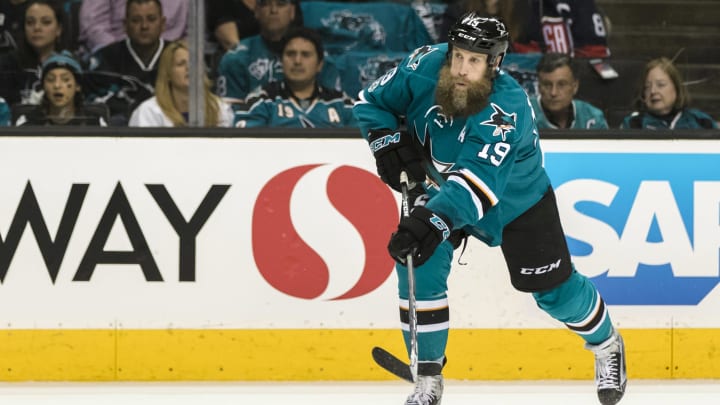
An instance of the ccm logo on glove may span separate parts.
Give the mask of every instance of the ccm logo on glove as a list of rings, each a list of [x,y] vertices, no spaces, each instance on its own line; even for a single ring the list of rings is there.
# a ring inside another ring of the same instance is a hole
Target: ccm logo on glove
[[[450,233],[450,231],[446,223],[440,217],[435,214],[433,214],[430,218],[430,223],[432,223],[436,228],[442,232],[442,239],[445,240],[449,237]]]
[[[373,153],[375,153],[385,147],[392,144],[399,144],[401,140],[401,132],[394,132],[396,133],[386,135],[371,142],[370,143],[370,147]]]
[[[403,217],[400,222],[398,229],[391,237],[388,247],[389,254],[398,262],[402,264],[406,264],[408,254],[413,256],[413,264],[419,266],[426,262],[433,253],[439,244],[449,237],[452,227],[451,222],[440,215],[422,206],[418,206],[413,209],[408,217]]]
[[[422,166],[423,159],[421,153],[416,148],[413,142],[413,136],[405,131],[394,131],[387,129],[369,130],[368,137],[368,142],[376,160],[376,164],[378,175],[384,182],[397,191],[401,190],[399,181],[401,171],[406,171],[410,180],[415,183],[421,183],[425,181],[425,172]]]

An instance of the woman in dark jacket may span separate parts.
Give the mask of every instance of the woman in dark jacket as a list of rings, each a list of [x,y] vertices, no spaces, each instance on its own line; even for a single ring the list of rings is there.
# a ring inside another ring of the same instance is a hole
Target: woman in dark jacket
[[[24,31],[24,38],[17,43],[17,49],[0,55],[0,97],[4,97],[11,106],[16,103],[33,104],[39,103],[42,96],[42,85],[40,81],[40,65],[51,55],[64,49],[63,40],[63,28],[64,14],[59,3],[53,0],[29,0],[23,17]]]

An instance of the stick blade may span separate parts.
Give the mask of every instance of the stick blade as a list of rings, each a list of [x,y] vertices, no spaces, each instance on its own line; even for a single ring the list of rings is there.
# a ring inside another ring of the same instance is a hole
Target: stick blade
[[[379,347],[374,347],[372,350],[372,356],[375,362],[381,367],[396,376],[413,384],[413,379],[410,366],[395,356],[384,349]]]

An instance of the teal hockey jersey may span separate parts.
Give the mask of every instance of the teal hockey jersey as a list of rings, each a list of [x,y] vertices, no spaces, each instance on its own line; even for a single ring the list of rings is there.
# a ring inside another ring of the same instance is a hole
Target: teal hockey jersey
[[[0,126],[10,126],[11,124],[11,114],[9,106],[5,99],[4,100],[1,96],[0,99]]]
[[[609,128],[604,115],[601,110],[582,100],[572,99],[573,115],[572,123],[569,128],[572,129],[606,129]],[[544,113],[541,105],[540,96],[531,98],[532,106],[536,115],[536,121],[537,127],[541,129],[548,128],[557,129],[558,127],[548,120]]]
[[[353,100],[342,92],[321,87],[317,87],[312,97],[308,100],[298,100],[282,81],[267,84],[261,89],[250,94],[247,99],[246,103],[235,109],[235,126],[242,128],[265,127],[306,128],[339,128],[356,125],[352,112]]]
[[[222,57],[218,66],[218,78],[216,84],[216,92],[219,96],[238,99],[244,99],[251,92],[268,83],[283,80],[284,76],[280,54],[270,49],[260,34],[242,40],[234,49],[227,52]],[[331,88],[338,88],[338,79],[333,66],[326,58],[324,66],[319,78],[322,85]]]
[[[654,115],[646,111],[636,111],[625,117],[621,125],[621,129],[709,129],[718,128],[718,123],[708,114],[695,108],[688,108],[673,112],[667,116],[661,117]]]
[[[302,9],[304,25],[317,31],[322,35],[325,48],[330,55],[337,55],[350,51],[369,51],[384,52],[399,51],[408,52],[423,44],[433,42],[423,22],[413,8],[408,4],[386,1],[360,2],[334,1],[304,1],[300,3]]]
[[[496,75],[488,104],[481,112],[467,117],[447,117],[435,102],[435,88],[439,72],[446,60],[447,43],[419,47],[398,65],[361,92],[353,110],[362,133],[366,138],[370,129],[397,129],[401,125],[400,117],[405,117],[408,130],[425,152],[427,160],[433,163],[426,168],[436,185],[426,187],[430,196],[426,207],[450,219],[455,229],[461,228],[491,246],[500,245],[504,227],[540,200],[550,186],[550,181],[542,165],[542,156],[533,110],[524,89],[508,74],[501,71]]]

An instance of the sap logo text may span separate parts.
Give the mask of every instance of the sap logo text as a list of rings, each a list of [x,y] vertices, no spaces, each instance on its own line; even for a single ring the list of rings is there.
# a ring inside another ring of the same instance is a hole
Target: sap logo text
[[[559,268],[562,259],[558,259],[558,261],[554,263],[550,263],[550,264],[535,268],[521,268],[521,274],[526,275],[539,275],[544,274],[550,272]]]
[[[546,153],[546,167],[556,190],[560,213],[574,263],[580,272],[591,277],[608,303],[619,305],[697,305],[715,288],[720,280],[720,170],[720,154],[626,153]]]
[[[72,280],[75,281],[90,281],[97,264],[135,264],[139,266],[147,281],[164,281],[142,230],[140,223],[120,182],[118,182],[108,202]],[[51,236],[32,185],[29,181],[25,188],[4,240],[0,242],[0,282],[4,282],[9,268],[25,229],[29,226],[33,233],[51,280],[54,284],[57,277],[89,188],[89,184],[73,184],[71,189],[54,238]],[[195,263],[196,237],[229,188],[229,185],[213,185],[189,220],[185,220],[180,210],[163,184],[145,184],[146,188],[178,236],[179,242],[179,281],[195,281]],[[122,224],[132,247],[130,251],[109,251],[104,249],[116,219]]]
[[[373,153],[377,152],[379,150],[391,144],[395,144],[400,143],[401,134],[399,131],[395,133],[386,135],[381,138],[377,139],[370,143],[370,147]]]

